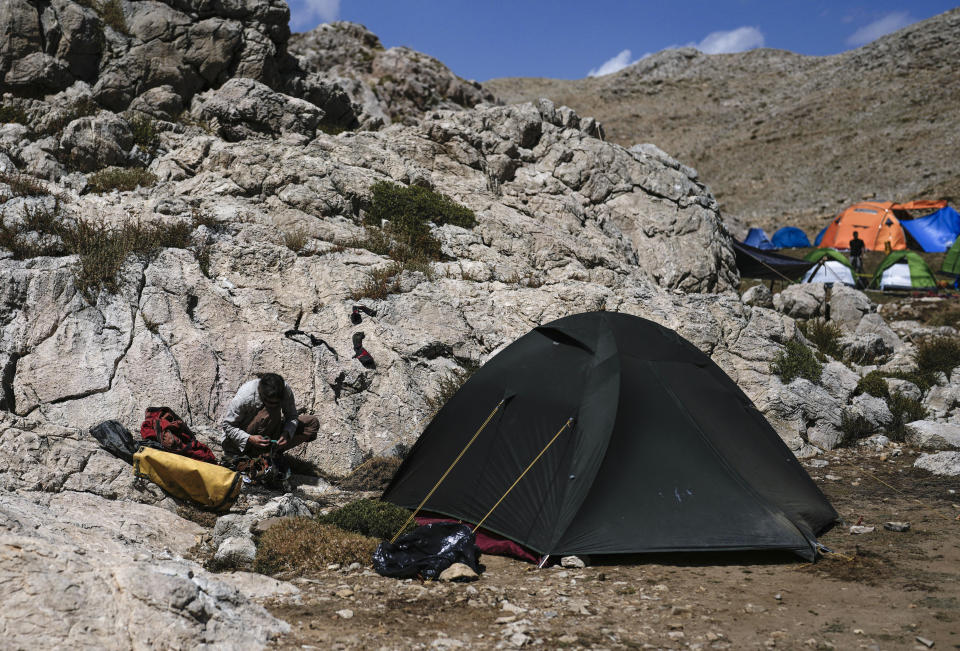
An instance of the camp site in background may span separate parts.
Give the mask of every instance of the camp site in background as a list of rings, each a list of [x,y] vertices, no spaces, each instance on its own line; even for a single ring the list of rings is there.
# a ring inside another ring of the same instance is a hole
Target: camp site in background
[[[470,523],[511,540],[540,555],[620,554],[749,550],[782,550],[812,561],[818,548],[817,537],[833,526],[839,516],[780,437],[741,390],[708,356],[674,331],[639,317],[609,311],[572,315],[538,327],[519,338],[479,369],[433,418],[397,472],[382,498],[399,506]]]
[[[840,283],[851,286],[857,285],[851,263],[843,254],[833,249],[815,249],[807,254],[803,259],[816,264],[804,275],[802,282],[807,283]]]
[[[936,289],[937,281],[933,272],[921,256],[917,252],[904,250],[902,251],[895,251],[886,256],[875,272],[870,284],[872,288],[884,290],[907,290]]]
[[[865,249],[874,251],[905,250],[909,247],[904,224],[911,221],[909,212],[920,210],[941,210],[947,207],[947,201],[918,200],[904,203],[870,201],[856,203],[843,210],[816,238],[815,247],[848,250],[854,231],[864,243]],[[921,238],[931,246],[942,241],[946,234],[950,220],[948,213],[931,222],[922,222],[916,229]],[[960,232],[960,220],[957,220],[956,227],[952,242]]]

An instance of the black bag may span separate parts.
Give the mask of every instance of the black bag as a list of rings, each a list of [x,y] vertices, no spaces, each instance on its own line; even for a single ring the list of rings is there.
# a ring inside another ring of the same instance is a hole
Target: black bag
[[[479,574],[482,570],[479,561],[480,553],[475,543],[475,536],[467,525],[452,523],[432,523],[415,529],[399,537],[395,543],[385,542],[380,543],[373,555],[373,565],[376,572],[382,576],[398,578],[411,578],[419,576],[427,580],[435,580],[446,569],[455,563],[463,563]]]
[[[135,443],[131,433],[120,423],[114,420],[108,420],[90,429],[90,434],[99,442],[102,447],[117,457],[132,465],[133,455],[137,450],[139,446]]]

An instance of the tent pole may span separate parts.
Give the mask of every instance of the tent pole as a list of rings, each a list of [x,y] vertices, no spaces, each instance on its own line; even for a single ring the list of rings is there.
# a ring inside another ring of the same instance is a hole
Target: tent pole
[[[490,413],[481,426],[454,460],[427,495],[407,519],[390,541],[390,543],[394,543],[401,533],[414,518],[419,511],[434,493],[439,486],[445,479],[490,421],[494,415],[506,401],[504,397]]]

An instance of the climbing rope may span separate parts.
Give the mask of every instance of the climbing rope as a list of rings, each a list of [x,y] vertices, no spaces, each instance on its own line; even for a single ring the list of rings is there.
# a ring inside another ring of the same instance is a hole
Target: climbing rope
[[[414,518],[424,505],[430,498],[460,460],[479,435],[485,428],[498,410],[502,407],[506,400],[504,397],[494,408],[480,427],[472,437],[436,483],[427,495],[411,514],[391,539],[390,542],[394,543],[401,533]]]
[[[507,490],[503,495],[473,528],[474,533],[480,528],[485,521],[521,480],[525,475],[549,448],[560,435],[565,430],[575,421],[571,416],[554,436],[539,453]]]
[[[905,492],[895,487],[869,472],[863,468],[859,468],[859,470],[876,481],[896,492],[906,497],[910,497]],[[944,515],[918,498],[911,498],[916,502],[931,512],[948,521],[952,521],[952,519]]]

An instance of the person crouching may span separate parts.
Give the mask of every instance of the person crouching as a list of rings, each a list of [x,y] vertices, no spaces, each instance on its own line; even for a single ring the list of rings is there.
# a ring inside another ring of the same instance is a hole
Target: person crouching
[[[230,402],[221,423],[223,434],[224,465],[242,472],[253,471],[247,474],[257,475],[256,468],[260,468],[265,472],[268,466],[276,465],[282,457],[282,452],[316,439],[319,428],[319,421],[315,415],[298,415],[293,391],[280,375],[273,373],[266,373],[257,378],[244,383]]]

